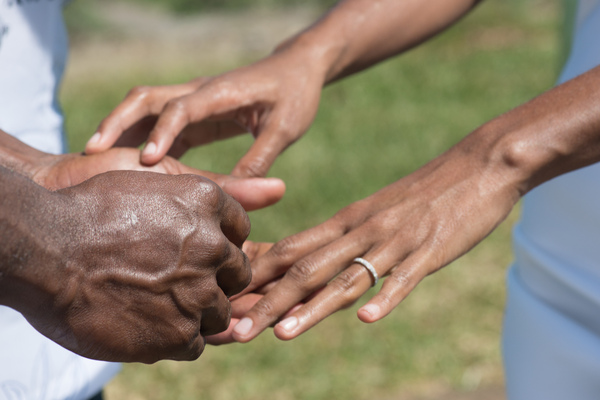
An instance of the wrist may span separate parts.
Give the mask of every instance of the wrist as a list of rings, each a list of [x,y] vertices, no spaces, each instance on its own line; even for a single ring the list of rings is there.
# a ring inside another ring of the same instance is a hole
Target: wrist
[[[514,129],[514,126],[505,124],[502,117],[487,123],[470,134],[459,145],[463,151],[471,153],[471,156],[479,162],[478,170],[487,175],[486,179],[498,187],[511,193],[515,197],[515,202],[540,183],[539,174],[546,163],[543,155],[520,129]]]
[[[40,170],[53,163],[57,156],[47,153],[42,152],[33,148],[4,132],[0,130],[0,166],[4,167],[10,170],[20,174],[32,180],[38,174]]]
[[[61,219],[58,211],[60,201],[59,197],[21,175],[0,166],[0,179],[3,189],[2,193],[3,201],[0,210],[0,234],[3,244],[0,250],[0,304],[8,306],[26,314],[52,303],[51,299],[58,293],[59,271],[58,266],[62,265],[64,254],[62,242],[66,240],[60,232]]]
[[[319,76],[323,86],[331,82],[336,79],[337,74],[344,68],[339,64],[347,48],[347,42],[341,34],[334,29],[332,29],[323,21],[319,21],[313,26],[297,35],[290,38],[278,45],[273,52],[273,55],[288,55],[296,59],[298,62],[310,67],[315,76]]]

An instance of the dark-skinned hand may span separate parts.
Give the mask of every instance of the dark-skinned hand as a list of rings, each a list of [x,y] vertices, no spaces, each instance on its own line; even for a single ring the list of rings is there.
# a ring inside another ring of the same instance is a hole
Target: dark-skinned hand
[[[279,179],[241,179],[192,169],[169,157],[151,168],[139,164],[139,149],[116,148],[94,156],[75,154],[56,156],[36,153],[36,165],[23,169],[23,176],[13,175],[29,191],[18,196],[25,199],[15,210],[26,210],[19,226],[34,228],[30,235],[21,235],[11,262],[13,273],[4,277],[3,303],[20,311],[38,331],[63,346],[86,357],[110,361],[136,361],[150,363],[162,359],[188,360],[196,358],[203,352],[205,337],[227,329],[230,317],[230,297],[245,287],[251,278],[248,259],[240,249],[251,227],[244,209],[216,183],[197,174],[206,175],[221,185],[249,209],[261,208],[280,200],[285,188]],[[47,191],[27,180],[26,176],[52,191]]]
[[[251,277],[249,262],[241,247],[250,230],[248,217],[241,205],[210,180],[194,175],[171,176],[153,172],[114,171],[98,175],[78,185],[45,194],[40,203],[43,214],[38,215],[35,237],[41,238],[36,245],[28,246],[26,263],[11,286],[21,288],[22,295],[15,295],[11,301],[18,303],[17,308],[38,331],[68,349],[83,356],[100,360],[151,363],[161,359],[190,360],[197,358],[204,349],[205,337],[226,330],[231,315],[228,297],[237,293],[247,285]]]

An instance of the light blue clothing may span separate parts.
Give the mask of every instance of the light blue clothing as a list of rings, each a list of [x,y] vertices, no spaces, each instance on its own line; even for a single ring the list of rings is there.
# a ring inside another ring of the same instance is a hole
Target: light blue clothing
[[[0,128],[32,146],[46,152],[59,153],[65,148],[62,130],[62,118],[56,94],[66,61],[68,44],[62,16],[63,0],[0,0]],[[9,308],[0,306],[0,400],[21,400],[86,399],[96,394],[119,371],[119,364],[99,362],[80,357],[49,340],[33,329],[19,313]]]
[[[522,217],[513,234],[515,261],[508,279],[508,298],[503,345],[509,399],[562,399],[595,400],[600,398],[600,163],[561,176],[543,184],[526,195],[523,202]],[[562,83],[600,65],[600,0],[580,0],[571,52],[558,83]]]

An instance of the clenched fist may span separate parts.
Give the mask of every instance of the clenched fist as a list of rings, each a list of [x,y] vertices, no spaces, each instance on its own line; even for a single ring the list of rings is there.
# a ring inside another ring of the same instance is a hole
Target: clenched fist
[[[241,247],[250,230],[249,220],[242,207],[211,180],[195,175],[171,176],[152,172],[114,171],[98,175],[75,186],[51,192],[16,174],[5,174],[19,195],[14,216],[6,216],[7,226],[16,227],[14,235],[5,243],[3,259],[8,267],[0,278],[0,303],[19,310],[38,331],[65,347],[83,356],[101,360],[151,363],[161,359],[193,360],[203,352],[206,336],[215,334],[227,328],[230,318],[230,305],[228,297],[241,291],[251,280],[249,263]]]

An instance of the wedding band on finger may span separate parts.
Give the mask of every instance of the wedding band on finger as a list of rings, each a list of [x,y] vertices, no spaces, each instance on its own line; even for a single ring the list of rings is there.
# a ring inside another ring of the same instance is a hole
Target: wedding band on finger
[[[366,260],[362,258],[358,257],[353,260],[354,263],[358,263],[365,267],[373,278],[373,282],[372,286],[373,286],[377,285],[379,278],[377,273],[375,269],[371,263]]]

